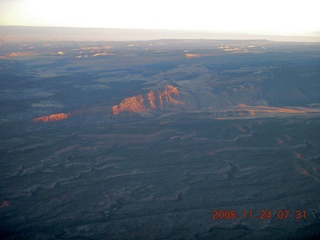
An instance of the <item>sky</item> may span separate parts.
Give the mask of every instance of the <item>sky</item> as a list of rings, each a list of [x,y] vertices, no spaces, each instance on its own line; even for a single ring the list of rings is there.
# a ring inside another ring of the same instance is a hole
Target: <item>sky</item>
[[[320,0],[190,0],[76,0],[0,0],[0,26],[47,26],[70,27],[121,28],[146,29],[170,29],[224,32],[248,33],[274,35],[286,35],[307,36],[315,32],[320,32]]]

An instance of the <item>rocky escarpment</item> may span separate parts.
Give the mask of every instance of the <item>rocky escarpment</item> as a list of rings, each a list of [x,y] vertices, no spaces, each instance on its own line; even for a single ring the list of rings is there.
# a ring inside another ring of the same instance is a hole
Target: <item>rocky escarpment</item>
[[[152,90],[148,92],[145,96],[139,95],[134,96],[124,99],[120,104],[112,106],[112,111],[115,116],[122,112],[131,112],[140,113],[149,111],[157,109],[161,109],[165,108],[167,104],[174,105],[186,105],[183,101],[178,100],[180,96],[180,92],[178,88],[171,85],[167,85],[163,91],[158,91]]]

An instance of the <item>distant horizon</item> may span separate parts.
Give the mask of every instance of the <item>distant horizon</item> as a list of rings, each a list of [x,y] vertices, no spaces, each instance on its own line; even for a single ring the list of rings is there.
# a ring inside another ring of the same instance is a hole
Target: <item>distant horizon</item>
[[[320,18],[318,12],[318,0],[298,0],[284,1],[272,0],[262,0],[258,2],[254,0],[199,0],[195,1],[170,0],[154,1],[146,0],[112,0],[108,1],[92,0],[14,0],[0,0],[0,25],[5,26],[56,27],[89,28],[122,29],[136,29],[176,31],[194,31],[222,33],[238,33],[255,35],[311,37],[315,33],[320,32]]]
[[[152,29],[124,28],[84,27],[54,26],[38,26],[8,25],[0,25],[0,41],[23,41],[52,40],[91,41],[137,41],[169,39],[186,39],[231,40],[263,40],[289,42],[320,42],[320,32],[311,33],[307,36],[291,35],[278,35],[256,34],[247,32],[225,31],[196,30],[170,29]],[[45,33],[42,31],[46,29]]]

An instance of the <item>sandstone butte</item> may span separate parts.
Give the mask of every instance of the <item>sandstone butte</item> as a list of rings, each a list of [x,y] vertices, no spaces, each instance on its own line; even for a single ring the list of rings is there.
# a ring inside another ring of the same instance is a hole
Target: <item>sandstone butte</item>
[[[139,113],[148,111],[153,109],[157,109],[159,107],[163,107],[164,103],[165,102],[169,102],[175,104],[184,104],[184,103],[173,98],[172,95],[180,96],[180,93],[178,89],[179,88],[169,85],[168,84],[162,92],[156,92],[152,90],[147,93],[145,98],[144,99],[142,95],[137,95],[132,97],[126,98],[119,104],[112,107],[112,111],[114,115],[118,115],[121,112],[132,112]]]
[[[36,122],[43,122],[58,121],[68,118],[70,114],[58,113],[59,114],[54,114],[47,116],[43,116],[38,118],[34,118],[33,121]]]

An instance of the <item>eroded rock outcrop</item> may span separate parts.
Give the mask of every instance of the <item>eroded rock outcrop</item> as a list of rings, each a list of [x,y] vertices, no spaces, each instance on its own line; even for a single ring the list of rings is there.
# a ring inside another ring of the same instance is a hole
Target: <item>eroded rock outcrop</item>
[[[167,85],[163,91],[156,91],[152,90],[147,93],[145,97],[141,95],[134,96],[132,97],[126,98],[119,104],[112,107],[112,111],[114,115],[118,115],[121,112],[132,112],[139,113],[148,111],[164,107],[165,103],[171,103],[175,105],[183,105],[184,103],[174,98],[174,97],[179,97],[180,95],[178,88],[171,85]]]
[[[141,95],[137,95],[129,98],[125,98],[121,103],[112,107],[113,114],[117,115],[118,114],[123,111],[134,112],[138,112],[136,113],[147,111],[147,109],[144,105],[144,99]]]
[[[56,114],[52,114],[47,116],[43,116],[38,118],[34,118],[33,121],[34,122],[45,122],[58,121],[68,118],[70,114],[60,113]]]

